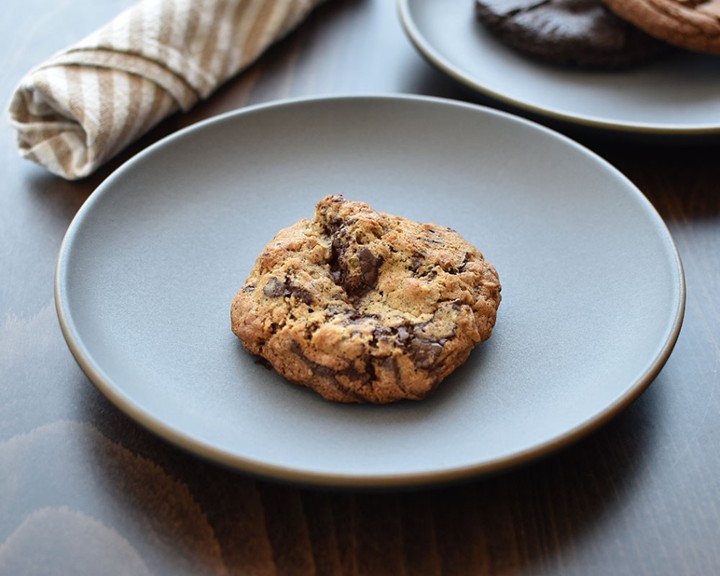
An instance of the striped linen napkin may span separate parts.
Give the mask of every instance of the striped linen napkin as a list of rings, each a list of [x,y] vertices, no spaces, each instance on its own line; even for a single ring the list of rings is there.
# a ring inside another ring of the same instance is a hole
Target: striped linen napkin
[[[201,99],[208,97],[218,86],[254,61],[268,46],[294,28],[321,0],[142,0],[106,25],[75,45],[57,54],[27,74],[13,93],[8,112],[11,123],[17,131],[17,142],[21,155],[44,166],[53,173],[71,180],[85,177],[164,118],[178,110],[186,111]]]

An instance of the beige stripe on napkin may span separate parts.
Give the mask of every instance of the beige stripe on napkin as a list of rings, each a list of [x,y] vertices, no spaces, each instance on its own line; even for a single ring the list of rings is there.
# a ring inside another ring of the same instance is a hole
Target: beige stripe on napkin
[[[298,25],[321,0],[143,0],[77,44],[59,53],[27,74],[13,94],[9,107],[10,121],[16,130],[20,155],[35,161],[54,173],[68,179],[77,179],[88,175],[167,116],[178,110],[186,111],[201,99],[207,98],[217,87],[253,62],[268,46]]]

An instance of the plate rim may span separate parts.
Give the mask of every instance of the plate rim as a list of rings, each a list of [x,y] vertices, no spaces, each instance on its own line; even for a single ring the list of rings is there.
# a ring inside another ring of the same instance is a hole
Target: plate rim
[[[562,123],[615,133],[655,136],[713,136],[720,135],[720,120],[714,124],[698,126],[681,126],[667,124],[640,122],[636,123],[608,120],[598,116],[565,112],[548,107],[533,104],[492,89],[479,82],[470,74],[464,72],[436,49],[427,39],[412,17],[410,4],[425,0],[396,0],[397,11],[402,28],[413,46],[429,63],[448,76],[463,85],[500,103],[513,107],[518,111],[522,111]]]
[[[80,368],[97,389],[116,407],[133,421],[178,448],[210,462],[260,478],[309,486],[366,489],[417,487],[451,483],[492,474],[528,464],[568,446],[585,437],[615,417],[641,395],[662,369],[670,356],[679,336],[684,318],[686,301],[686,281],[680,254],[667,226],[650,202],[639,189],[616,168],[596,153],[565,136],[536,122],[485,106],[440,97],[405,94],[345,94],[290,98],[258,104],[230,111],[199,121],[162,138],[126,161],[97,186],[73,218],[61,242],[55,266],[53,295],[58,321],[68,347]],[[621,176],[663,230],[675,261],[678,283],[676,287],[678,304],[664,342],[658,353],[636,381],[629,383],[624,393],[594,416],[550,439],[506,456],[474,464],[426,471],[388,474],[368,474],[325,472],[269,463],[243,456],[210,444],[167,424],[147,411],[117,386],[93,360],[74,321],[65,298],[65,285],[68,280],[68,256],[85,219],[96,203],[112,190],[112,182],[156,150],[213,124],[228,122],[245,115],[272,108],[327,101],[350,100],[370,101],[374,99],[407,102],[423,102],[435,105],[458,107],[485,114],[503,117],[509,121],[528,125],[581,150],[615,174]]]

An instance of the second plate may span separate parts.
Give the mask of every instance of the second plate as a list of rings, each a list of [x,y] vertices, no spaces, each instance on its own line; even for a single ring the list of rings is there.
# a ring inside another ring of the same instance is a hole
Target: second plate
[[[676,136],[720,135],[720,57],[688,53],[680,53],[651,64],[627,70],[606,72],[547,65],[526,57],[509,48],[486,31],[474,15],[474,0],[398,0],[400,18],[409,37],[421,54],[442,71],[469,87],[517,109],[559,121],[613,131]]]

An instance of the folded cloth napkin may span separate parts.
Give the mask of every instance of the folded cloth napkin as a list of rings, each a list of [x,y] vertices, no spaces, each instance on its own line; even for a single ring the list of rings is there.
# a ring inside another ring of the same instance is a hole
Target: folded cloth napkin
[[[178,110],[187,111],[199,100],[207,97],[221,84],[254,61],[268,46],[294,28],[321,0],[143,0],[77,44],[59,53],[27,74],[14,92],[8,110],[11,124],[15,127],[21,155],[37,162],[56,174],[68,179],[85,177],[164,118]]]

